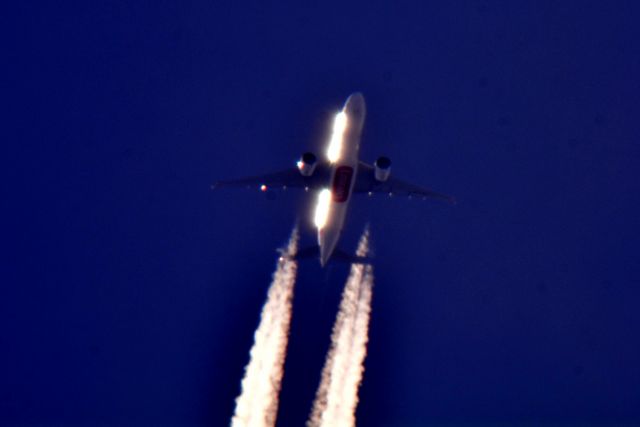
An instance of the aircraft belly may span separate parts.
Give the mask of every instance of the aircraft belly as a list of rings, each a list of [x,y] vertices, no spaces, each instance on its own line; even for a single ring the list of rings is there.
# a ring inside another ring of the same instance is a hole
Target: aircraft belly
[[[333,252],[339,240],[345,220],[348,207],[357,176],[359,147],[365,116],[365,108],[364,99],[360,93],[354,93],[346,102],[343,110],[347,115],[347,126],[343,135],[342,148],[339,158],[334,165],[330,180],[331,190],[331,199],[329,207],[327,223],[318,231],[318,242],[320,249],[321,264],[325,265]]]
[[[337,203],[332,201],[330,205],[329,214],[329,218],[326,225],[318,232],[318,242],[320,249],[321,263],[324,265],[334,251],[341,234],[347,211],[348,203]]]

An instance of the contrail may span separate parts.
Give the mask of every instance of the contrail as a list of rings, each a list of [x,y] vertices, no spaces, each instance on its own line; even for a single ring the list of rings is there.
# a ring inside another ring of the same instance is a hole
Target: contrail
[[[254,344],[250,351],[250,360],[245,369],[245,375],[241,383],[242,391],[236,401],[235,412],[230,425],[234,427],[257,426],[275,426],[278,407],[278,399],[281,383],[288,339],[291,315],[293,290],[296,278],[297,268],[297,263],[292,257],[297,252],[298,232],[296,226],[292,232],[285,254],[280,258],[262,310],[260,323],[254,335]]]
[[[330,347],[321,376],[321,380],[311,414],[307,423],[307,427],[338,426],[355,426],[355,411],[358,401],[358,389],[363,375],[371,307],[373,279],[373,267],[367,264],[352,264],[350,274],[345,285],[338,314],[333,328]],[[358,245],[357,256],[366,257],[369,251],[368,243],[369,233],[366,228]]]

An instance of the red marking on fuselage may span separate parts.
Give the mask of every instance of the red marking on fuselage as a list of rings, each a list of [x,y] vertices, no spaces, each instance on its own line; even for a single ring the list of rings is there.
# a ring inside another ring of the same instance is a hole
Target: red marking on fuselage
[[[353,168],[349,166],[339,166],[336,170],[332,185],[332,191],[333,201],[340,203],[344,202],[349,198],[349,194],[351,189],[351,181],[353,177]]]

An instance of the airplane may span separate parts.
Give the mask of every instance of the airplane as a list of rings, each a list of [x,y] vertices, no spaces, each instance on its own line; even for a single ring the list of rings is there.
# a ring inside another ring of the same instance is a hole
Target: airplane
[[[334,118],[333,131],[326,155],[326,160],[318,161],[316,155],[310,152],[304,152],[295,167],[264,175],[213,183],[212,188],[239,187],[256,187],[266,192],[269,188],[297,188],[318,191],[318,200],[314,217],[317,235],[320,264],[323,268],[332,256],[344,258],[344,252],[335,249],[342,231],[351,197],[355,193],[364,193],[370,195],[377,193],[402,196],[440,199],[455,204],[453,197],[408,183],[391,176],[391,160],[387,157],[381,156],[371,165],[359,160],[359,146],[366,114],[365,97],[357,91],[349,96],[342,109]]]

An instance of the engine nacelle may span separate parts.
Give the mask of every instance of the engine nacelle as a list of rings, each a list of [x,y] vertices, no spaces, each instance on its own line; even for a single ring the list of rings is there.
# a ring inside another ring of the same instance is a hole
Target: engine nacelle
[[[307,177],[311,176],[314,172],[317,165],[317,159],[315,155],[311,152],[307,152],[302,155],[301,159],[297,162],[297,166],[301,174],[302,175]]]
[[[375,179],[380,182],[385,182],[389,178],[391,170],[391,160],[386,157],[379,157],[374,164],[375,169],[374,173],[375,175]]]

